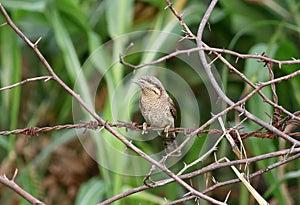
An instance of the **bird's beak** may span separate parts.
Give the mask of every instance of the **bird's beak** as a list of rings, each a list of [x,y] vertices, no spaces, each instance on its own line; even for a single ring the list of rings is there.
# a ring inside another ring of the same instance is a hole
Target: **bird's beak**
[[[134,83],[141,87],[142,88],[144,84],[142,80],[138,78],[139,79],[134,79],[133,78],[132,83]]]
[[[132,83],[139,84],[139,79],[132,79]]]

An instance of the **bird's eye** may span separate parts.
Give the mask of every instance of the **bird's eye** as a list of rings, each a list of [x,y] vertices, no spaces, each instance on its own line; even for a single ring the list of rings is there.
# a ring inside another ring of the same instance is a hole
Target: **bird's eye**
[[[154,87],[153,86],[152,90],[155,94],[160,95],[160,90],[158,88]]]

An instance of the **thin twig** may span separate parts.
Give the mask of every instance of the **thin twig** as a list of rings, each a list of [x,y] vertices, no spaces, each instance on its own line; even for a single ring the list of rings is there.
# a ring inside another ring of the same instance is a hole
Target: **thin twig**
[[[264,154],[246,159],[237,160],[229,162],[215,163],[211,164],[193,172],[178,176],[183,179],[190,179],[197,176],[210,172],[214,170],[231,166],[235,165],[246,164],[254,163],[259,161],[275,157],[286,155],[287,153],[296,154],[290,157],[285,159],[287,161],[279,161],[282,163],[276,163],[276,166],[271,165],[254,173],[249,176],[251,178],[262,174],[270,170],[283,164],[296,159],[300,157],[300,148],[296,148],[292,150],[288,149],[282,150],[270,153]],[[104,204],[109,204],[115,201],[125,197],[151,188],[148,186],[144,185],[139,187],[134,188],[114,196],[97,205]],[[216,184],[212,186],[213,188],[209,187],[202,192],[207,193],[217,188],[233,183],[239,182],[239,179],[234,179],[230,181],[229,179],[230,183],[224,182],[224,184],[220,183]],[[174,182],[174,179],[166,179],[164,180],[156,181],[153,187],[157,187],[165,185]]]
[[[199,53],[200,59],[209,80],[215,90],[220,98],[229,105],[230,105],[231,109],[233,108],[240,112],[241,112],[251,120],[272,132],[273,132],[279,136],[295,145],[300,146],[300,142],[292,138],[286,134],[279,130],[273,126],[256,117],[256,116],[249,112],[245,109],[240,107],[240,105],[250,98],[256,93],[264,87],[271,84],[292,78],[300,74],[300,70],[297,71],[289,75],[262,83],[252,92],[245,97],[245,98],[241,100],[237,103],[235,103],[228,98],[222,90],[216,80],[211,70],[206,58],[204,51],[200,49]],[[199,25],[197,36],[197,39],[196,39],[198,47],[203,47],[202,38],[203,31],[205,26],[212,11],[218,0],[212,0],[210,5],[207,10]]]
[[[15,87],[22,85],[28,82],[38,81],[40,80],[44,80],[44,82],[45,82],[51,79],[51,76],[41,76],[39,77],[35,77],[26,79],[20,82],[16,83],[12,85],[7,86],[0,88],[0,92],[1,91],[14,88]]]
[[[294,155],[277,162],[259,170],[251,174],[250,174],[248,178],[250,179],[260,175],[264,173],[280,166],[284,164],[299,158],[300,157],[300,153],[298,153]],[[227,185],[236,183],[240,181],[239,179],[234,179],[223,182],[220,182],[204,190],[203,189],[203,193],[207,193],[220,187],[225,186]]]
[[[251,174],[248,178],[251,179],[255,177],[260,176],[261,174],[278,167],[282,166],[282,165],[299,158],[300,157],[300,153],[299,153],[295,155],[287,158],[284,160],[282,160],[266,167],[259,170]],[[230,180],[223,182],[219,182],[216,184],[204,190],[203,189],[203,193],[208,193],[218,188],[233,184],[240,182],[241,181],[237,178],[235,179]],[[194,196],[189,196],[176,200],[175,200],[169,203],[164,204],[167,205],[169,205],[180,204],[180,203],[192,200],[194,200],[197,198]]]
[[[196,37],[190,30],[188,26],[185,23],[182,17],[184,15],[179,14],[174,8],[172,2],[171,4],[170,0],[165,0],[167,4],[167,7],[165,8],[169,8],[171,10],[175,17],[177,17],[178,20],[182,27],[183,27],[185,35],[186,35],[186,38],[193,39],[197,38]]]
[[[280,60],[274,59],[264,55],[258,54],[244,54],[240,53],[230,50],[222,48],[209,47],[209,46],[205,44],[207,46],[203,47],[200,47],[181,50],[177,50],[156,60],[149,62],[137,65],[134,65],[129,63],[124,60],[124,55],[121,55],[120,62],[124,65],[129,67],[133,69],[138,69],[152,65],[153,65],[164,62],[169,59],[176,56],[183,54],[189,54],[194,52],[203,51],[208,51],[211,53],[222,53],[232,55],[237,57],[237,59],[256,59],[262,62],[267,62],[277,64],[280,69],[282,65],[285,65],[300,64],[300,59],[286,60]]]
[[[177,175],[183,175],[181,174],[189,168],[195,165],[204,160],[213,152],[217,150],[217,147],[223,138],[225,136],[223,135],[221,136],[220,136],[218,140],[216,142],[208,151],[196,160],[189,164],[186,164],[183,169],[180,170]]]
[[[15,177],[16,179],[17,170],[17,168],[15,172],[15,173],[12,179],[8,179],[6,175],[0,175],[0,182],[4,185],[8,187],[13,190],[13,191],[17,193],[25,199],[32,204],[46,205],[45,204],[45,203],[39,200],[27,192],[23,189],[17,184],[14,181]]]

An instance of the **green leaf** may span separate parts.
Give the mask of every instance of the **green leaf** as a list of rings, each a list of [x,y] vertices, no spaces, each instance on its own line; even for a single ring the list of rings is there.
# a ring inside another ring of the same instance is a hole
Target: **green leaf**
[[[246,2],[242,1],[232,0],[221,0],[220,3],[223,7],[227,14],[230,15],[231,22],[230,25],[232,29],[234,32],[238,32],[244,28],[248,25],[259,20],[264,19],[264,13],[260,11],[257,7],[253,7],[249,6]]]
[[[73,82],[75,82],[75,80],[80,81],[81,86],[80,88],[86,92],[82,92],[82,97],[92,109],[93,105],[91,101],[88,101],[92,99],[89,95],[88,90],[87,82],[82,78],[77,79],[81,71],[81,67],[79,59],[79,57],[77,56],[75,48],[68,32],[65,28],[65,27],[59,14],[55,9],[55,8],[50,7],[49,12],[48,11],[47,16],[52,23],[56,38],[58,44],[62,52],[63,56],[66,66],[67,72]]]
[[[47,0],[6,0],[2,2],[4,6],[4,7],[12,9],[21,9],[29,11],[42,11],[44,10],[46,6]]]
[[[293,58],[297,58],[299,54],[297,49],[298,49],[296,45],[293,42],[289,41],[283,41],[278,44],[278,49],[276,50],[275,59],[282,60],[290,60]],[[298,70],[299,69],[299,65],[295,64],[293,65],[282,65],[281,70],[286,73],[288,74]]]
[[[258,63],[256,59],[248,59],[246,60],[245,69],[245,76],[252,81],[252,82],[257,83],[269,80],[269,75],[268,68],[264,66],[264,63],[260,62],[259,61]],[[256,93],[249,101],[249,111],[261,119],[267,122],[271,121],[268,115],[272,115],[273,110],[271,106],[262,100],[260,96]],[[258,54],[262,54],[260,53],[266,52],[268,56],[272,57],[274,52],[274,49],[270,49],[267,45],[263,44],[257,44],[250,49],[249,53]],[[271,91],[270,87],[266,87],[261,91],[270,99],[272,99]]]
[[[145,203],[149,202],[153,204],[165,204],[166,202],[166,200],[162,197],[158,196],[155,194],[150,193],[150,192],[145,191],[143,192],[139,192],[135,194],[129,196],[130,199],[135,200],[135,204],[141,203],[141,202]],[[123,189],[124,192],[133,188],[133,187],[128,186],[124,186]]]
[[[99,179],[95,177],[96,178],[91,178],[90,180],[85,183],[81,185],[79,190],[75,201],[75,205],[90,204],[97,204],[98,202],[103,200],[103,194],[105,193],[106,189],[106,187],[102,180]]]
[[[108,29],[111,37],[115,37],[125,33],[128,32],[130,27],[131,27],[133,10],[133,0],[106,0],[107,8],[106,18],[107,18]]]
[[[74,23],[78,24],[81,28],[83,30],[89,30],[89,25],[88,20],[86,15],[83,11],[82,7],[76,2],[78,1],[68,0],[55,0],[55,5],[59,13],[63,14],[67,16],[66,20],[70,20]]]
[[[9,85],[21,81],[21,48],[18,42],[18,36],[10,28],[6,27],[7,28],[1,29],[1,70],[0,81],[3,86]],[[21,91],[21,87],[19,86],[12,89],[1,92],[1,111],[3,116],[6,116],[0,119],[1,125],[8,129],[12,130],[17,128],[18,119],[20,104]],[[15,136],[11,136],[9,141],[10,141],[9,150],[14,151]]]

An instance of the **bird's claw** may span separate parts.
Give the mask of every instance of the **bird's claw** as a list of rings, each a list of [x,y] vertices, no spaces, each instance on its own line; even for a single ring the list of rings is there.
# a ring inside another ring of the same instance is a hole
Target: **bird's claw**
[[[147,134],[147,123],[145,122],[144,121],[143,126],[142,135]]]
[[[164,130],[164,131],[166,138],[168,138],[169,132],[170,125],[169,127],[169,125],[165,127]]]

